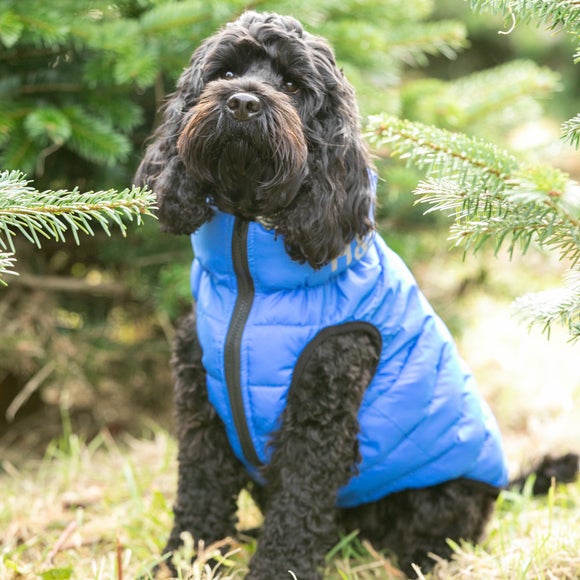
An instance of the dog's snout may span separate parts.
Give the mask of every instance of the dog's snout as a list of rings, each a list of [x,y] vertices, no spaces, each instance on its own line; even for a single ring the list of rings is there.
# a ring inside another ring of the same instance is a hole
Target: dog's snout
[[[246,92],[240,92],[234,94],[228,98],[226,105],[228,110],[237,121],[245,121],[258,115],[259,115],[262,109],[262,101],[254,94]]]

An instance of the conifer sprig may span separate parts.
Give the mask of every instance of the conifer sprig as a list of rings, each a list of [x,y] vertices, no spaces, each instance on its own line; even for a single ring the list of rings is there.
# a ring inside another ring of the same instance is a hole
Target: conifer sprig
[[[6,284],[3,280],[3,276],[7,274],[14,274],[13,267],[14,269],[15,259],[13,253],[0,252],[0,286]]]
[[[568,28],[574,28],[580,26],[580,2],[574,0],[471,0],[472,9],[477,12],[488,12],[494,14],[513,15],[511,16],[525,23],[535,21],[553,27],[559,25]]]
[[[428,63],[428,57],[440,54],[450,59],[454,59],[460,51],[467,46],[464,26],[460,23],[449,21],[425,23],[418,27],[416,21],[411,24],[402,24],[392,29],[387,42],[387,48],[397,59],[413,66],[417,65],[425,67]]]
[[[430,176],[443,179],[460,177],[463,184],[475,184],[481,189],[491,192],[503,190],[518,164],[516,158],[492,144],[482,140],[420,123],[397,118],[391,115],[377,115],[369,117],[366,136],[371,145],[380,150],[385,147],[390,147],[389,154],[426,171]]]
[[[155,196],[148,190],[135,187],[121,191],[113,190],[93,192],[81,192],[77,189],[40,192],[30,185],[23,174],[17,171],[7,172],[0,172],[0,251],[0,274],[9,272],[14,264],[14,237],[19,234],[40,248],[42,238],[64,242],[69,234],[79,244],[79,234],[94,235],[96,226],[111,235],[111,226],[117,227],[124,236],[127,229],[126,220],[141,223],[143,215],[151,215]]]
[[[496,254],[504,246],[510,255],[518,248],[524,253],[534,241],[559,253],[560,259],[568,259],[573,266],[580,263],[580,193],[573,183],[562,193],[554,191],[547,193],[538,189],[536,184],[527,177],[521,177],[509,182],[505,192],[492,194],[468,187],[463,187],[458,181],[430,179],[420,182],[415,193],[420,196],[419,202],[432,204],[431,210],[448,210],[456,218],[451,227],[451,239],[458,245],[464,246],[466,250],[476,251],[487,242],[493,243]]]
[[[517,299],[514,303],[514,308],[520,319],[532,326],[541,325],[544,332],[549,333],[552,324],[558,323],[569,329],[572,341],[580,339],[580,267],[570,271],[565,279],[565,285],[560,288],[525,295]]]
[[[539,100],[553,93],[560,88],[560,76],[546,67],[542,67],[531,61],[523,60],[516,60],[493,68],[468,75],[446,84],[440,95],[432,95],[439,101],[434,110],[447,106],[449,127],[462,129],[474,127],[482,129],[480,125],[509,126],[509,121],[516,124],[523,117],[527,119],[538,115],[541,110]]]
[[[427,171],[427,179],[419,183],[415,192],[418,196],[418,202],[432,205],[428,211],[444,211],[454,218],[450,236],[457,245],[462,245],[468,250],[477,251],[485,242],[492,241],[497,253],[506,243],[511,254],[517,246],[525,253],[532,241],[559,251],[561,259],[570,259],[573,265],[580,262],[580,187],[563,172],[548,166],[531,166],[518,162],[514,156],[490,143],[429,126],[383,115],[371,118],[368,130],[369,141],[378,149],[389,145],[391,155],[404,159]]]
[[[495,252],[506,246],[510,256],[516,248],[525,252],[533,242],[557,252],[560,258],[570,261],[572,273],[580,270],[580,186],[571,180],[564,172],[549,166],[528,165],[492,144],[460,134],[386,115],[371,117],[367,130],[368,140],[378,150],[400,158],[426,171],[426,179],[420,182],[415,192],[418,196],[418,203],[428,203],[431,207],[428,211],[444,211],[454,219],[451,229],[451,239],[467,251],[475,252],[487,243],[493,243]],[[564,323],[573,338],[580,336],[579,306],[580,300],[580,275],[575,274],[574,283],[555,293],[522,298],[517,309],[526,320],[543,324],[545,329],[556,320]],[[542,297],[550,298],[544,308],[540,305]]]
[[[577,149],[580,147],[580,114],[577,115],[563,124],[562,139]]]

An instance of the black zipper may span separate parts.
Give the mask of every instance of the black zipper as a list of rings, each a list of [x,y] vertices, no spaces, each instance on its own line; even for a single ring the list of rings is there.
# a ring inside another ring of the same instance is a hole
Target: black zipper
[[[241,348],[243,332],[254,300],[254,286],[249,267],[247,249],[247,241],[249,222],[235,217],[232,241],[232,253],[233,267],[237,282],[237,296],[225,342],[225,376],[234,423],[241,446],[242,452],[247,461],[256,467],[260,465],[260,461],[255,450],[249,430],[244,409],[241,380]]]

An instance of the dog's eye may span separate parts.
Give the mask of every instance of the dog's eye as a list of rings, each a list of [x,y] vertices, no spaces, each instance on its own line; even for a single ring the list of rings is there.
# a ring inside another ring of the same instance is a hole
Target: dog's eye
[[[283,85],[283,89],[286,93],[293,94],[297,93],[299,91],[299,87],[292,81],[284,81]]]
[[[226,80],[231,80],[235,78],[236,76],[234,72],[228,70],[223,73],[222,73],[221,77]]]

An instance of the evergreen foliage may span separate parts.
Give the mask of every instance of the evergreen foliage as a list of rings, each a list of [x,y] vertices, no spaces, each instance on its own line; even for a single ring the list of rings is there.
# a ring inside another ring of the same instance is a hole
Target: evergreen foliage
[[[563,124],[563,140],[569,143],[577,149],[580,147],[580,113],[568,121]]]
[[[546,26],[551,29],[562,29],[572,37],[573,42],[577,43],[574,58],[575,63],[580,63],[580,3],[575,0],[482,0],[471,0],[471,6],[476,11],[504,15],[510,27],[509,31],[513,30],[518,23],[535,23]],[[564,137],[578,147],[578,118],[576,117],[564,126]]]
[[[416,190],[420,202],[431,204],[431,209],[449,212],[455,219],[452,229],[452,240],[474,251],[490,240],[494,244],[496,252],[506,244],[511,254],[518,245],[525,252],[533,240],[559,251],[561,259],[568,259],[573,267],[580,265],[580,188],[569,180],[566,174],[550,166],[528,165],[518,161],[515,156],[488,142],[438,128],[387,116],[380,116],[369,119],[369,139],[377,148],[389,144],[392,155],[404,159],[427,171],[428,179],[421,182]]]
[[[495,14],[504,15],[507,22],[511,19],[525,23],[536,22],[550,27],[563,26],[572,34],[577,36],[577,32],[580,25],[580,5],[574,0],[552,0],[548,2],[544,0],[471,0],[471,6],[477,12],[484,12]]]
[[[497,145],[465,134],[469,131],[489,136],[485,129],[489,123],[502,118],[502,112],[521,108],[521,102],[539,94],[551,92],[557,88],[558,79],[552,72],[530,63],[514,62],[443,86],[432,84],[411,101],[419,112],[429,100],[441,104],[430,111],[454,110],[454,114],[447,114],[448,124],[437,117],[428,119],[432,124],[403,120],[391,115],[371,116],[368,125],[368,140],[379,150],[388,146],[389,153],[426,172],[426,177],[417,187],[418,202],[431,204],[429,211],[440,210],[452,215],[451,240],[474,252],[487,243],[493,244],[496,252],[505,246],[510,254],[517,248],[525,252],[533,241],[555,252],[570,265],[566,288],[519,299],[515,306],[527,322],[542,324],[546,331],[554,321],[562,322],[574,339],[580,336],[580,186],[565,173],[552,167],[523,161]],[[501,10],[527,22],[535,17],[544,22],[570,27],[573,35],[580,38],[580,6],[569,2],[518,2],[472,1],[476,10]],[[564,139],[578,148],[580,123],[577,115],[564,125]],[[451,132],[441,128],[446,126],[455,129],[463,129],[465,133]],[[496,123],[493,127],[505,130],[505,123]]]
[[[190,302],[187,273],[191,253],[187,240],[160,235],[151,219],[125,239],[89,237],[77,248],[76,235],[118,225],[121,214],[103,208],[90,216],[71,205],[71,214],[42,213],[42,207],[90,199],[79,192],[92,190],[104,206],[121,198],[135,204],[130,212],[137,222],[150,198],[127,188],[165,95],[170,92],[194,48],[216,29],[248,8],[296,15],[309,31],[328,37],[340,65],[356,88],[363,117],[371,115],[368,134],[379,155],[381,220],[405,224],[424,219],[408,200],[423,171],[429,172],[419,186],[420,199],[459,218],[452,235],[471,250],[491,241],[498,247],[524,248],[534,239],[576,260],[578,243],[576,194],[563,173],[527,164],[506,150],[505,133],[542,113],[542,101],[564,84],[557,73],[524,58],[475,72],[464,67],[449,80],[434,77],[433,70],[468,47],[466,24],[461,17],[436,18],[436,0],[259,0],[250,4],[242,0],[117,0],[0,0],[0,168],[15,181],[0,193],[0,272],[14,272],[13,243],[18,252],[21,277],[5,290],[11,318],[0,332],[2,368],[8,379],[0,378],[0,392],[11,380],[17,389],[54,358],[58,368],[49,378],[62,388],[72,374],[72,359],[79,361],[73,383],[84,373],[88,384],[97,385],[103,368],[116,364],[116,381],[127,390],[138,383],[140,398],[156,371],[172,328],[167,317],[176,318]],[[476,9],[503,13],[509,30],[513,18],[563,26],[577,39],[577,2],[475,2]],[[54,286],[38,299],[55,305],[36,309],[43,322],[18,327],[19,312],[29,312],[39,281],[49,277]],[[578,147],[580,122],[577,116],[564,125],[565,141]],[[562,311],[555,305],[548,320],[568,320],[562,312],[574,312],[561,295]],[[102,281],[97,301],[93,284],[83,282],[96,272]],[[5,195],[12,187],[26,198],[19,206]],[[408,162],[406,168],[386,154],[390,147]],[[34,188],[17,173],[18,169],[34,179]],[[44,243],[41,254],[27,241]],[[67,244],[51,244],[64,236]],[[148,340],[155,348],[141,348]],[[65,338],[66,350],[57,345]]]
[[[156,421],[162,421],[170,380],[167,364],[173,319],[190,307],[188,239],[160,235],[153,219],[125,238],[112,237],[103,245],[97,232],[127,231],[153,208],[151,193],[127,187],[159,108],[195,47],[218,27],[247,8],[293,14],[312,32],[326,36],[334,47],[340,65],[356,87],[363,116],[368,118],[367,135],[379,158],[381,221],[407,225],[416,217],[409,201],[412,188],[432,219],[441,212],[452,215],[451,239],[470,252],[490,244],[495,250],[524,251],[534,242],[544,246],[570,264],[563,288],[519,298],[515,305],[523,320],[549,330],[557,322],[580,338],[580,190],[563,171],[535,163],[509,150],[505,136],[512,129],[543,114],[541,102],[565,84],[554,71],[525,59],[497,65],[505,56],[493,52],[493,67],[474,72],[465,64],[441,75],[443,59],[455,59],[468,45],[465,18],[435,19],[436,0],[242,0],[0,0],[0,284],[12,282],[0,292],[0,433],[4,416],[25,413],[25,404],[43,389],[43,400],[69,408],[66,396],[81,391],[81,397],[71,396],[71,419],[80,408],[82,428],[92,437],[90,416],[99,429],[124,430],[141,410],[154,409]],[[576,44],[574,59],[580,63],[580,3],[576,0],[469,0],[475,12],[505,16],[504,34],[522,22],[564,30]],[[31,572],[28,547],[38,552],[39,571],[47,565],[46,527],[59,545],[60,526],[49,522],[30,540],[15,532],[0,568],[24,574]],[[529,558],[510,552],[496,567],[505,539],[502,534],[488,569],[468,558],[466,567],[487,578],[517,569],[522,577],[530,572]],[[153,505],[162,516],[129,518],[129,527],[143,537],[142,522],[152,522],[161,530],[170,508],[154,493]],[[531,552],[543,554],[542,569],[554,572],[553,557],[570,525],[548,547],[530,544]],[[563,124],[563,142],[580,148],[579,113]],[[157,533],[147,546],[139,548],[145,554],[132,570],[150,558]],[[577,552],[573,549],[564,575],[576,572]],[[58,454],[66,459],[76,447],[72,438]],[[44,575],[56,574],[73,575],[72,567],[47,570]],[[15,250],[21,278],[1,279],[15,270]],[[121,575],[117,551],[117,568],[110,557],[112,574]],[[93,559],[86,569],[101,569],[104,564]],[[134,492],[134,479],[128,466],[126,479]],[[71,488],[68,465],[63,489]],[[81,465],[76,455],[72,460],[73,471]],[[42,486],[41,497],[55,497]],[[446,0],[462,9],[463,0]],[[43,422],[51,415],[44,407]]]
[[[486,70],[479,71],[449,82],[434,82],[430,79],[416,82],[410,92],[407,88],[403,95],[408,105],[403,112],[403,118],[415,118],[435,126],[464,131],[498,140],[502,134],[515,127],[524,120],[536,119],[542,114],[541,100],[557,91],[560,86],[560,76],[546,67],[542,67],[531,61],[523,60],[515,60]],[[413,98],[413,92],[418,96]]]
[[[112,3],[102,0],[46,0],[39,4],[36,0],[0,0],[0,168],[21,170],[49,187],[60,186],[76,175],[66,167],[81,160],[83,186],[103,185],[103,166],[115,171],[105,172],[106,184],[118,188],[125,185],[142,150],[144,134],[149,133],[155,112],[185,65],[193,49],[225,21],[234,18],[246,8],[246,3],[239,0],[208,3],[200,0],[122,0]],[[255,9],[294,13],[311,29],[328,37],[336,48],[339,59],[347,68],[360,70],[361,84],[383,88],[399,83],[406,64],[426,64],[428,55],[441,54],[452,56],[465,45],[465,26],[457,21],[427,21],[433,9],[433,0],[417,0],[410,2],[367,0],[363,2],[347,1],[339,4],[325,0],[315,2],[263,0],[251,6]],[[380,111],[392,108],[384,102],[393,96],[382,92]]]
[[[116,226],[124,236],[127,228],[124,220],[135,220],[140,224],[144,215],[152,215],[150,211],[154,202],[153,194],[145,189],[133,188],[120,191],[114,190],[82,193],[75,189],[71,191],[60,190],[40,192],[30,185],[23,174],[16,171],[8,172],[0,172],[0,251],[0,283],[3,283],[2,275],[11,272],[14,262],[14,238],[19,234],[40,249],[42,238],[64,242],[69,234],[79,244],[79,234],[94,235],[96,225],[110,235],[112,225]]]
[[[542,325],[544,330],[549,333],[552,324],[558,323],[569,329],[572,337],[576,338],[580,337],[580,273],[579,269],[572,269],[565,278],[566,283],[563,287],[537,293],[527,294],[517,299],[515,303],[516,308],[522,320],[530,324]]]

